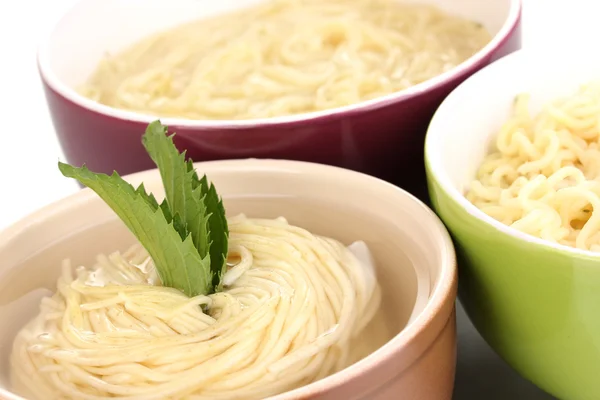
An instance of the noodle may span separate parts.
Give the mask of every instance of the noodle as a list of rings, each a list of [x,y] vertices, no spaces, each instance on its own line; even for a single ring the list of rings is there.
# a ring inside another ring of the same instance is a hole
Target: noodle
[[[484,47],[491,38],[488,32],[479,24],[450,15],[430,5],[403,4],[395,0],[272,0],[263,4],[237,12],[189,23],[151,36],[116,55],[105,57],[89,80],[80,90],[83,95],[108,106],[155,116],[191,119],[248,119],[287,115],[324,110],[347,105],[389,94],[420,83],[453,68]]]
[[[145,400],[160,399],[257,399],[284,392],[322,378],[347,366],[363,355],[352,354],[354,339],[372,319],[380,303],[380,293],[372,267],[360,262],[347,247],[332,239],[316,236],[300,228],[290,225],[282,218],[274,220],[248,219],[242,215],[229,219],[230,238],[229,269],[223,278],[225,290],[216,294],[189,298],[177,290],[161,286],[146,251],[137,245],[125,253],[99,257],[96,267],[72,269],[66,261],[54,295],[43,300],[40,313],[16,337],[11,358],[13,391],[30,399],[59,399],[90,400],[116,398]]]
[[[600,251],[600,83],[592,83],[581,87],[574,95],[550,103],[535,117],[531,116],[528,109],[529,95],[523,94],[516,98],[514,114],[502,127],[496,141],[497,149],[485,159],[474,182],[467,194],[467,198],[480,209],[497,220],[521,231],[552,242],[587,250]]]

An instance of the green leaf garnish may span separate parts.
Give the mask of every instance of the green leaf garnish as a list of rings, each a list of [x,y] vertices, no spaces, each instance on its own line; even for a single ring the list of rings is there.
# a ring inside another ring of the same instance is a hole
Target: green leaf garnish
[[[202,257],[206,256],[209,252],[210,239],[208,229],[207,207],[204,205],[201,190],[194,190],[192,183],[195,170],[189,171],[185,158],[185,152],[179,153],[173,142],[173,136],[168,136],[167,128],[161,125],[159,121],[154,121],[148,127],[142,141],[148,153],[159,169],[165,191],[165,199],[173,215],[178,214],[191,234],[193,242]]]
[[[200,189],[205,203],[208,210],[212,210],[208,223],[211,241],[210,247],[211,269],[213,276],[213,284],[218,292],[221,288],[220,285],[221,279],[227,267],[226,262],[228,251],[228,238],[229,234],[225,211],[222,201],[218,196],[214,185],[209,184],[206,176],[199,180],[195,170],[194,170],[192,161],[188,159],[187,166],[187,170],[192,172],[192,184],[195,190]]]
[[[146,249],[154,261],[156,268],[164,285],[177,288],[189,296],[193,296],[206,293],[211,285],[210,264],[209,257],[201,258],[193,243],[191,235],[186,235],[185,229],[182,224],[175,222],[170,215],[165,215],[162,208],[157,203],[153,196],[147,194],[142,185],[136,190],[115,172],[111,176],[92,172],[84,166],[79,168],[73,167],[67,164],[59,163],[59,168],[62,174],[67,177],[75,178],[98,194],[113,210],[122,220]]]
[[[229,232],[223,204],[213,185],[208,183],[206,176],[199,179],[191,161],[185,161],[185,152],[179,153],[173,142],[173,135],[168,136],[167,128],[156,121],[148,126],[143,138],[143,144],[154,162],[158,166],[165,190],[165,200],[159,204],[153,195],[146,192],[143,184],[136,189],[120,177],[116,171],[111,175],[94,173],[84,166],[78,168],[59,162],[59,169],[64,176],[76,179],[97,193],[112,209],[133,233],[152,258],[163,285],[179,289],[188,296],[205,295],[221,290],[221,278],[226,268]]]

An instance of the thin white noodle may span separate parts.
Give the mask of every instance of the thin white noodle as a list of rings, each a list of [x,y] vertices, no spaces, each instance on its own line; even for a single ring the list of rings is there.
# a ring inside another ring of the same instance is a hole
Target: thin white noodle
[[[353,362],[354,338],[360,334],[379,308],[381,296],[372,265],[361,262],[349,248],[334,240],[316,236],[305,230],[288,224],[285,219],[254,219],[239,216],[229,219],[230,237],[230,262],[235,264],[225,275],[226,290],[213,295],[188,298],[177,290],[161,286],[146,252],[138,245],[125,253],[99,257],[95,267],[74,269],[65,261],[54,296],[42,300],[40,314],[17,334],[11,358],[11,378],[13,391],[33,400],[71,399],[76,400],[93,400],[115,398],[143,400],[164,399],[259,399],[301,386],[340,370]],[[361,252],[359,258],[370,257],[365,244],[358,242],[351,246]],[[208,313],[203,312],[201,306],[207,306]]]
[[[492,217],[519,230],[546,240],[585,250],[600,251],[600,82],[594,82],[581,86],[576,93],[546,104],[541,112],[534,116],[529,113],[529,95],[521,94],[516,98],[513,115],[502,127],[496,141],[496,150],[486,158],[466,196],[471,202]]]
[[[492,37],[481,25],[446,13],[434,6],[405,3],[394,0],[271,0],[263,4],[237,12],[192,22],[151,36],[118,54],[105,57],[89,80],[80,90],[82,94],[103,104],[155,116],[194,119],[247,119],[287,115],[322,110],[351,104],[395,92],[422,82],[453,68],[485,46]]]

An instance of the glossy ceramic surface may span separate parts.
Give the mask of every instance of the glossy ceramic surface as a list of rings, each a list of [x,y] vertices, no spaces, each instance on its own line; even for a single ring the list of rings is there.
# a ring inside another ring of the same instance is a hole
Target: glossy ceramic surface
[[[454,304],[457,283],[455,257],[451,240],[441,221],[422,203],[401,189],[369,176],[334,167],[288,161],[258,160],[237,160],[195,164],[201,174],[206,173],[223,196],[228,215],[244,212],[248,216],[271,217],[284,216],[292,223],[348,243],[361,239],[368,244],[374,256],[379,280],[383,290],[382,310],[385,329],[370,331],[374,336],[384,331],[390,340],[371,355],[343,371],[308,386],[274,397],[269,400],[323,399],[332,400],[393,400],[399,397],[414,400],[450,400],[454,381],[456,354],[456,328]],[[36,288],[54,289],[62,259],[69,257],[74,265],[89,265],[96,254],[125,249],[133,242],[132,236],[109,208],[91,190],[87,189],[38,211],[0,234],[0,317],[12,323],[0,325],[0,398],[18,399],[6,391],[8,354],[14,334],[35,312],[37,301],[31,298]],[[126,177],[131,182],[137,184],[144,182],[147,189],[161,198],[163,193],[159,174],[155,169]]]
[[[600,398],[600,319],[597,314],[600,301],[600,255],[546,242],[510,228],[487,216],[467,201],[463,195],[492,143],[499,128],[509,115],[515,95],[521,92],[531,92],[531,111],[536,112],[545,103],[557,97],[571,93],[588,80],[600,79],[600,56],[594,53],[585,57],[561,51],[558,59],[552,54],[515,53],[482,70],[464,83],[447,98],[433,118],[426,140],[426,164],[431,197],[435,208],[453,235],[459,256],[460,298],[471,320],[488,343],[512,366],[525,377],[555,396],[562,399],[585,400]]]
[[[490,0],[483,3],[479,0],[420,0],[438,5],[448,11],[483,23],[495,36],[491,43],[473,57],[455,69],[417,86],[395,94],[344,108],[304,115],[248,121],[193,121],[166,119],[162,121],[178,133],[176,144],[196,161],[252,157],[293,159],[336,165],[368,173],[400,185],[421,196],[425,191],[425,183],[422,151],[426,127],[434,111],[446,95],[465,78],[491,61],[520,48],[521,0]],[[92,169],[110,173],[114,168],[127,174],[153,167],[141,145],[140,137],[147,123],[154,119],[96,104],[76,94],[72,88],[83,82],[106,51],[114,51],[152,32],[189,20],[245,6],[258,0],[225,0],[199,5],[198,0],[168,0],[147,0],[83,0],[56,25],[39,51],[39,66],[54,126],[64,152],[69,162],[79,165],[85,161]]]

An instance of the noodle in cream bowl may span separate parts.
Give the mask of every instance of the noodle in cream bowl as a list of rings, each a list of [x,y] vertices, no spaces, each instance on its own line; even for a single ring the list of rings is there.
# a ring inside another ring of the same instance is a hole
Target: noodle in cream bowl
[[[600,296],[600,56],[575,54],[567,49],[556,59],[555,54],[519,52],[510,55],[476,73],[449,95],[433,117],[426,139],[425,158],[432,203],[453,236],[459,260],[460,298],[468,315],[487,342],[519,373],[558,398],[580,400],[600,398],[600,320],[597,313]]]
[[[148,123],[158,118],[179,133],[175,144],[197,162],[221,159],[266,158],[290,159],[335,165],[371,174],[417,193],[425,184],[422,150],[426,126],[439,103],[462,80],[485,65],[519,48],[521,0],[347,0],[129,0],[81,0],[54,26],[39,48],[38,63],[53,123],[67,160],[78,165],[85,162],[96,171],[108,173],[115,169],[125,174],[151,168],[152,163],[140,144],[140,134]]]
[[[159,121],[153,121],[142,135],[142,145],[158,168],[123,177],[116,173],[106,175],[81,166],[59,163],[58,168],[65,178],[73,178],[89,188],[36,212],[0,234],[0,313],[6,322],[0,330],[0,398],[11,400],[190,399],[290,400],[295,399],[385,400],[398,398],[451,400],[456,362],[455,302],[457,281],[455,255],[450,236],[435,214],[411,194],[376,178],[338,167],[295,161],[246,159],[194,163],[174,147],[173,138]]]

